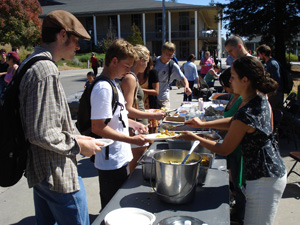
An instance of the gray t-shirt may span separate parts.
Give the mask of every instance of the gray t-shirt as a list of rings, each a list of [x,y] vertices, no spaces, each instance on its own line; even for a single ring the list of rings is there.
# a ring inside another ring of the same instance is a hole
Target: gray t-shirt
[[[181,71],[179,66],[175,63],[173,65],[172,71],[169,82],[168,83],[169,69],[169,62],[165,64],[164,64],[160,61],[160,57],[157,57],[155,68],[158,72],[159,84],[159,93],[157,97],[158,100],[162,100],[169,99],[169,84],[174,80],[181,80],[184,78],[184,74]]]

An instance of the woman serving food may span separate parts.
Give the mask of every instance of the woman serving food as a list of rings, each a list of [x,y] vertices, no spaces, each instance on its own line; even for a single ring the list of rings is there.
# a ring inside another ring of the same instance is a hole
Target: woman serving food
[[[185,122],[186,125],[201,128],[215,128],[228,131],[222,143],[217,143],[200,137],[190,132],[182,132],[184,134],[175,138],[189,140],[200,140],[201,145],[220,155],[229,155],[241,142],[244,165],[244,170],[246,181],[246,199],[247,197],[244,225],[253,224],[259,225],[266,224],[272,224],[275,218],[276,213],[281,197],[286,185],[286,169],[279,153],[278,146],[273,135],[272,110],[268,101],[266,94],[274,92],[279,85],[265,73],[264,68],[260,61],[254,57],[247,56],[237,59],[232,65],[230,82],[234,92],[242,97],[243,101],[238,110],[232,117],[222,119],[208,122],[202,122],[198,117]]]

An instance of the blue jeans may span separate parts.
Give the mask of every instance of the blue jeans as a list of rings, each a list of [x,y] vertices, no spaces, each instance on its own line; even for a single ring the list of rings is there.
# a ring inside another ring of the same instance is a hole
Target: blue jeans
[[[34,186],[34,199],[36,219],[38,225],[54,225],[52,224],[66,225],[75,224],[88,225],[90,224],[86,197],[86,193],[83,182],[81,177],[78,177],[80,186],[80,190],[72,193],[60,193],[53,191],[49,190],[49,185],[45,180],[39,184]]]
[[[191,94],[188,96],[185,92],[184,95],[183,101],[192,101],[192,94]],[[194,85],[194,81],[188,81],[189,83],[189,87],[193,92]]]

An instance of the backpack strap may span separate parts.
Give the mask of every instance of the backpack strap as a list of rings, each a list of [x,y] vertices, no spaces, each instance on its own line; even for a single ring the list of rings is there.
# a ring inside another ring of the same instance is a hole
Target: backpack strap
[[[171,59],[169,62],[168,67],[169,68],[168,73],[168,85],[170,83],[170,79],[172,72],[173,66],[175,62]]]
[[[38,61],[44,60],[48,60],[53,62],[56,66],[56,63],[50,58],[46,56],[37,56],[28,60],[21,68],[19,67],[16,72],[15,76],[13,76],[13,78],[11,82],[11,84],[15,83],[19,86],[22,79],[27,70],[35,63]]]
[[[184,65],[187,63],[185,63],[181,66],[181,70],[184,75]]]
[[[116,110],[118,105],[121,106],[123,105],[119,103],[119,98],[117,89],[113,82],[107,77],[105,76],[101,76],[101,75],[97,77],[92,84],[90,90],[90,94],[91,96],[92,89],[97,82],[103,80],[103,81],[107,81],[111,86],[113,91],[112,100],[112,114],[114,114]],[[112,119],[108,118],[105,121],[106,126],[110,121]]]

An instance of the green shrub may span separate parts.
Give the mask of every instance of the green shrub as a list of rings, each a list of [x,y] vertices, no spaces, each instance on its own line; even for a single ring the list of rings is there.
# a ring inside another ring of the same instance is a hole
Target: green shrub
[[[297,62],[298,60],[298,56],[294,54],[290,53],[290,57],[288,53],[286,53],[286,58],[287,62],[291,61],[292,62]]]
[[[79,62],[79,58],[75,57],[74,58],[72,61],[72,65],[79,66],[83,66],[83,64],[80,60]]]
[[[18,54],[20,58],[20,60],[21,62],[25,60],[27,55],[33,53],[34,49],[33,47],[28,47],[26,48],[22,46],[21,48],[20,46],[19,53],[20,54]],[[0,45],[0,49],[2,49],[2,48],[6,50],[7,53],[12,50],[12,46],[9,44],[5,44],[7,45]]]

